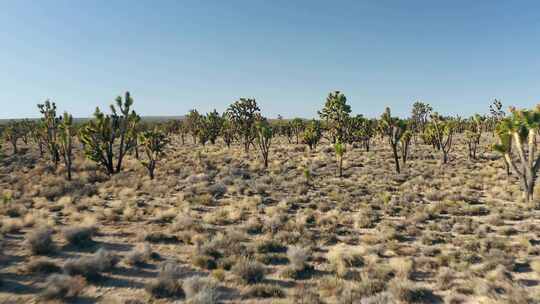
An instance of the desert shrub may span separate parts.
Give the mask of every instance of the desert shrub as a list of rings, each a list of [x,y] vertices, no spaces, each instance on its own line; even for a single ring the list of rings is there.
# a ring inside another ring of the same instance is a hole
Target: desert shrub
[[[139,266],[143,265],[150,259],[152,255],[152,251],[150,245],[146,243],[136,247],[127,254],[124,259],[125,263],[132,266]]]
[[[266,240],[261,240],[256,242],[255,246],[256,252],[261,253],[268,253],[272,252],[273,253],[286,251],[286,247],[281,244],[277,241],[273,239],[264,239]]]
[[[285,292],[278,286],[267,284],[254,284],[256,285],[248,286],[242,293],[242,297],[247,299],[248,298],[285,298]]]
[[[197,255],[192,257],[192,264],[202,269],[212,270],[217,268],[217,264],[215,259],[213,257],[206,255]]]
[[[336,246],[331,248],[327,254],[327,258],[329,262],[331,270],[335,271],[337,276],[342,277],[347,276],[349,272],[349,268],[354,267],[358,267],[363,265],[363,259],[359,252],[354,249],[350,247],[344,246]]]
[[[265,276],[265,270],[263,265],[255,261],[244,258],[240,258],[237,262],[232,268],[232,272],[240,279],[245,283],[250,284],[254,284],[262,282]]]
[[[397,279],[393,279],[389,284],[389,291],[392,295],[394,299],[402,303],[429,303],[431,298],[433,294],[430,290],[417,286],[413,283],[407,280]]]
[[[101,272],[108,272],[114,268],[118,261],[118,257],[112,253],[107,251],[103,249],[99,249],[95,254],[91,256],[87,256],[76,259],[72,259],[67,261],[64,266],[64,270],[67,274],[72,275],[78,275],[82,276],[91,281],[97,280],[101,278]]]
[[[537,260],[534,260],[529,263],[530,267],[536,274],[540,274],[540,259],[535,259]]]
[[[287,256],[292,267],[297,270],[301,270],[305,269],[307,261],[309,260],[310,256],[309,250],[310,249],[293,246],[288,248],[287,252]]]
[[[84,288],[86,284],[85,279],[79,276],[73,277],[67,275],[59,274],[53,274],[47,278],[43,292],[41,293],[41,297],[46,300],[59,299],[69,299],[77,297],[81,293]]]
[[[357,229],[368,228],[373,228],[380,218],[376,211],[370,208],[369,209],[365,209],[359,212],[359,213],[356,217],[354,222],[355,226]]]
[[[26,240],[28,246],[32,253],[38,255],[44,255],[50,253],[54,251],[55,247],[54,243],[52,239],[52,235],[53,231],[50,229],[41,227],[35,229],[28,233]]]
[[[76,226],[74,227],[70,227],[62,229],[62,233],[67,242],[72,245],[80,247],[87,246],[92,244],[92,237],[95,232],[95,227],[91,226]]]
[[[181,282],[178,280],[181,275],[181,269],[175,264],[168,262],[164,262],[160,267],[160,271],[158,277],[155,279],[150,281],[145,287],[146,291],[156,298],[175,298],[184,297],[184,293]]]
[[[30,261],[26,266],[26,270],[28,273],[37,274],[46,274],[57,273],[61,272],[61,267],[60,267],[55,263],[51,261],[44,259],[37,259]]]
[[[452,287],[453,280],[455,279],[455,275],[453,271],[449,268],[445,267],[443,268],[442,268],[437,276],[437,281],[436,281],[438,288],[443,289],[441,290],[446,290]]]
[[[414,260],[411,258],[401,257],[398,257],[391,259],[389,263],[391,268],[393,269],[397,277],[404,278],[406,279],[409,278],[412,273],[414,269]]]
[[[174,235],[167,234],[163,232],[159,231],[154,231],[150,232],[146,232],[142,237],[142,240],[145,241],[152,243],[178,243],[178,238]]]
[[[185,293],[186,298],[189,300],[193,299],[197,297],[202,293],[209,293],[205,296],[199,296],[202,298],[206,298],[211,295],[215,296],[217,301],[217,297],[218,293],[217,290],[218,286],[213,280],[196,276],[195,277],[191,277],[185,280],[184,281],[182,286]]]

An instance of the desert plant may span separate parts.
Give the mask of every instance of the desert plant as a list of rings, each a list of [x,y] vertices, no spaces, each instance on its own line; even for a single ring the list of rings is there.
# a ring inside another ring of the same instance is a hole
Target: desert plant
[[[13,153],[14,154],[18,154],[19,150],[18,149],[18,142],[22,135],[22,130],[19,122],[15,121],[10,121],[6,126],[3,131],[3,136],[5,141],[10,143],[12,147]]]
[[[256,123],[256,142],[260,152],[263,159],[265,170],[268,166],[268,160],[270,147],[274,133],[272,128],[266,120],[267,119],[263,119]]]
[[[265,274],[265,270],[262,264],[252,260],[245,258],[240,258],[231,270],[236,275],[245,283],[250,284],[254,284],[262,282],[264,278]]]
[[[206,129],[203,131],[207,133],[207,137],[211,144],[215,144],[215,143],[223,128],[224,120],[225,120],[215,109],[211,112],[206,114],[204,118],[204,128]]]
[[[80,131],[80,138],[83,144],[86,157],[94,161],[104,168],[107,174],[111,175],[121,171],[123,159],[126,154],[132,146],[128,145],[132,133],[130,129],[130,121],[138,119],[137,114],[130,108],[133,104],[133,100],[129,92],[126,92],[123,100],[119,95],[116,99],[116,104],[119,109],[119,113],[114,105],[111,105],[112,115],[106,115],[97,108],[94,114],[94,119],[85,125]]]
[[[307,125],[303,133],[302,132],[303,142],[308,145],[310,151],[314,150],[317,146],[322,136],[322,129],[321,124],[318,120],[312,119]]]
[[[198,143],[197,142],[197,139],[200,139],[200,133],[203,129],[204,130],[201,126],[203,122],[204,118],[203,117],[196,109],[191,109],[188,113],[185,118],[185,124],[187,132],[191,133],[191,135],[193,139],[194,144]]]
[[[444,118],[436,112],[430,115],[431,119],[430,123],[428,127],[433,135],[435,141],[442,152],[442,160],[445,165],[448,161],[448,157],[451,150],[453,146],[453,136],[456,131],[456,127],[457,123],[450,118]]]
[[[411,118],[413,122],[414,129],[418,132],[423,133],[426,125],[428,123],[428,119],[430,114],[433,109],[432,108],[429,104],[418,101],[413,104],[413,106],[411,116]]]
[[[336,153],[336,159],[338,167],[338,169],[337,173],[338,177],[342,177],[343,165],[343,157],[346,152],[346,149],[345,144],[344,144],[339,141],[337,141],[334,145],[335,155]]]
[[[480,133],[474,132],[476,131],[466,130],[464,134],[464,137],[467,144],[468,150],[468,155],[470,159],[476,159],[477,149],[480,139]]]
[[[346,138],[346,130],[350,112],[351,112],[351,107],[346,102],[347,100],[345,95],[339,91],[330,92],[327,98],[323,109],[318,112],[321,120],[325,121],[327,127],[331,135],[332,143],[338,142],[345,142]]]
[[[43,104],[39,104],[37,105],[42,115],[41,122],[43,130],[42,137],[43,135],[43,140],[48,151],[50,159],[54,166],[56,169],[60,160],[60,153],[58,141],[58,128],[60,119],[56,115],[57,106],[53,101],[51,104],[50,100],[46,100]]]
[[[141,159],[141,163],[145,166],[149,173],[150,179],[154,179],[154,172],[156,165],[159,160],[165,153],[165,149],[169,142],[167,137],[164,132],[157,128],[154,129],[154,130],[142,132],[139,136],[139,142],[143,149],[147,159]]]
[[[45,284],[45,288],[41,294],[41,297],[46,300],[59,299],[71,299],[77,297],[82,291],[86,285],[86,281],[81,276],[73,277],[67,275],[59,274],[53,274],[48,277]]]
[[[403,166],[405,166],[408,158],[409,149],[411,140],[413,136],[413,135],[412,131],[408,130],[406,130],[403,134],[400,139],[401,151],[401,157]]]
[[[92,241],[92,237],[95,231],[95,228],[90,226],[73,226],[75,227],[70,227],[62,229],[62,233],[67,242],[76,246],[84,246],[90,244]]]
[[[111,252],[107,251],[103,249],[99,249],[96,253],[91,256],[85,256],[75,259],[71,259],[67,261],[64,265],[64,272],[70,275],[74,276],[79,275],[84,277],[90,281],[95,281],[101,278],[101,272],[109,272],[115,267],[119,260],[117,256]]]
[[[289,122],[290,127],[293,135],[295,136],[296,140],[296,144],[299,144],[300,136],[305,128],[305,121],[300,118],[294,118],[293,120]]]
[[[59,124],[58,133],[58,149],[61,156],[64,161],[64,164],[66,168],[67,179],[70,180],[72,179],[72,153],[73,147],[72,143],[73,135],[75,132],[72,115],[65,112]]]
[[[379,122],[379,126],[382,134],[387,137],[392,149],[395,165],[396,172],[400,174],[400,169],[398,151],[398,146],[403,135],[406,129],[406,122],[396,117],[391,117],[391,112],[389,107],[387,107],[384,113],[383,113]]]
[[[512,169],[518,176],[522,186],[526,200],[529,201],[533,200],[534,187],[538,170],[540,169],[540,156],[537,152],[537,135],[540,128],[540,106],[532,110],[518,110],[514,108],[511,109],[511,116],[506,118],[499,122],[496,128],[496,133],[499,139],[499,144],[494,144],[494,149],[502,154]],[[515,149],[515,153],[511,152]]]
[[[181,272],[180,268],[177,265],[167,262],[160,265],[160,269],[158,277],[147,284],[145,288],[150,294],[156,298],[169,298],[182,297],[185,295],[180,282],[179,279]]]
[[[221,135],[224,141],[228,148],[230,148],[231,144],[235,141],[236,137],[236,131],[233,123],[229,118],[227,114],[228,113],[223,113],[222,117],[223,121],[221,131]]]
[[[256,123],[261,119],[260,110],[255,99],[245,98],[241,98],[230,105],[226,112],[228,117],[234,125],[234,127],[242,141],[244,146],[244,150],[247,154],[250,146],[258,135],[255,129]]]
[[[26,240],[28,246],[32,253],[38,255],[42,255],[47,254],[53,252],[55,248],[54,243],[52,239],[52,235],[53,231],[51,229],[39,227],[28,233]]]

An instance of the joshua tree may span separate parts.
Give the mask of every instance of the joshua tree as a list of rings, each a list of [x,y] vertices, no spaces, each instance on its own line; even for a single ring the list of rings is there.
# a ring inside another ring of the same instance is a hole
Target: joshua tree
[[[204,118],[204,128],[205,128],[208,135],[207,137],[211,144],[215,144],[216,141],[222,130],[224,122],[224,119],[215,109],[211,112],[206,114]]]
[[[126,92],[124,100],[120,96],[115,100],[120,112],[118,113],[115,106],[111,105],[112,115],[106,115],[97,108],[94,114],[94,119],[88,122],[80,131],[80,137],[84,147],[85,155],[90,159],[96,162],[104,168],[109,175],[117,173],[121,171],[123,158],[133,146],[128,145],[131,139],[130,137],[134,134],[129,128],[133,125],[132,121],[138,119],[138,116],[131,108],[133,101],[128,91]]]
[[[294,135],[296,139],[296,144],[299,144],[299,139],[301,134],[305,128],[305,124],[303,120],[300,118],[296,118],[289,122],[293,136]]]
[[[254,140],[257,135],[257,131],[255,129],[256,122],[260,119],[260,110],[255,99],[245,98],[241,98],[237,101],[231,104],[227,110],[227,114],[244,145],[244,151],[248,154],[250,145],[252,145]]]
[[[60,154],[58,140],[58,127],[60,119],[56,115],[57,106],[53,101],[51,104],[50,100],[46,100],[43,104],[38,104],[38,107],[42,115],[41,122],[44,130],[43,136],[44,136],[43,140],[49,152],[50,158],[53,165],[55,169],[56,169],[60,160]]]
[[[433,135],[433,137],[442,152],[442,159],[444,164],[446,164],[448,160],[448,155],[452,148],[453,140],[453,136],[455,132],[456,128],[456,122],[449,118],[444,118],[435,112],[436,113],[431,114],[431,122],[429,126]]]
[[[343,142],[345,141],[346,131],[349,115],[351,112],[351,107],[346,102],[347,100],[344,94],[338,91],[330,92],[327,98],[323,109],[318,112],[321,120],[325,121],[327,127],[332,137],[332,142],[335,143],[336,141]]]
[[[401,139],[406,129],[406,123],[402,120],[397,117],[392,117],[391,114],[390,108],[387,107],[384,113],[383,113],[379,122],[380,124],[380,130],[383,135],[387,137],[391,146],[394,158],[396,172],[400,174],[400,169],[398,151],[398,146]]]
[[[540,127],[540,106],[532,110],[523,110],[511,109],[511,116],[503,119],[497,124],[496,133],[499,139],[499,143],[494,145],[494,149],[502,154],[509,165],[518,176],[522,186],[526,200],[529,201],[533,200],[534,186],[536,181],[537,173],[540,168],[540,156],[537,152],[537,137]]]
[[[401,156],[403,167],[405,167],[407,159],[408,159],[408,155],[410,144],[412,137],[412,133],[410,130],[406,130],[403,134],[400,139],[401,149]]]
[[[231,143],[235,140],[236,136],[236,131],[232,122],[226,113],[223,113],[222,117],[223,121],[223,123],[221,129],[221,134],[224,141],[228,148],[230,148]]]
[[[257,145],[263,158],[265,170],[268,166],[268,161],[269,151],[271,143],[273,136],[273,130],[265,118],[256,123],[256,139]]]
[[[72,140],[74,132],[73,119],[72,115],[65,112],[61,120],[60,120],[58,136],[59,140],[58,142],[59,146],[59,151],[64,161],[66,169],[67,179],[70,180],[72,179]]]
[[[4,129],[3,133],[5,141],[10,143],[12,145],[13,151],[13,155],[18,154],[18,140],[21,138],[22,134],[20,123],[16,121],[10,121],[6,126]]]
[[[150,179],[154,179],[154,173],[156,165],[159,160],[165,153],[164,151],[166,146],[168,145],[169,141],[165,133],[160,130],[156,128],[154,130],[146,131],[139,134],[139,142],[145,153],[146,159],[140,161],[147,168],[150,178]]]
[[[313,119],[308,123],[306,128],[304,132],[303,133],[303,142],[309,146],[310,151],[311,151],[316,148],[322,136],[322,130],[321,123],[317,120]]]
[[[429,116],[432,110],[432,108],[429,104],[417,101],[413,105],[411,116],[415,129],[421,133],[424,132],[425,127],[428,121]]]
[[[193,109],[189,111],[189,112],[186,116],[185,120],[185,124],[187,131],[187,132],[191,133],[193,140],[194,144],[198,143],[197,142],[197,138],[201,139],[200,138],[200,131],[204,128],[200,128],[203,121],[203,117],[201,116],[197,110]]]
[[[471,117],[466,125],[468,130],[465,130],[464,135],[468,148],[468,154],[470,159],[476,159],[477,150],[480,143],[481,136],[485,118],[477,114]]]
[[[334,144],[334,148],[336,156],[336,159],[338,167],[338,177],[342,178],[343,161],[343,157],[346,152],[345,144],[342,143],[338,141]]]

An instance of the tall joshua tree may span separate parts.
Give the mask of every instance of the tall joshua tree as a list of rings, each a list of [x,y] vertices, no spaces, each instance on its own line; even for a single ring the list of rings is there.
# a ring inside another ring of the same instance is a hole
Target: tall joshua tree
[[[435,141],[442,152],[442,159],[445,165],[448,161],[448,157],[451,150],[453,146],[453,136],[456,130],[456,122],[450,118],[444,118],[436,112],[430,115],[431,121],[429,127],[430,127]]]
[[[130,108],[133,104],[133,100],[129,92],[126,92],[123,100],[120,96],[116,98],[116,104],[118,111],[114,105],[110,105],[112,114],[106,115],[97,108],[94,114],[94,118],[85,125],[80,131],[80,137],[84,147],[85,155],[90,159],[96,162],[104,168],[107,174],[111,175],[120,172],[125,154],[129,152],[134,146],[128,144],[132,141],[130,137],[134,134],[129,128],[134,125],[130,121],[138,119],[138,115]]]
[[[154,179],[154,173],[157,163],[165,154],[165,149],[169,142],[167,137],[164,132],[156,128],[154,130],[146,131],[140,133],[139,138],[139,142],[143,148],[146,159],[141,160],[141,163],[147,168],[150,178],[150,179]]]
[[[55,103],[49,101],[51,100],[47,100],[42,104],[38,104],[38,107],[42,115],[41,121],[43,129],[43,140],[48,151],[50,156],[51,161],[56,169],[60,160],[60,154],[58,140],[58,128],[60,119],[56,116],[56,112],[57,108]]]
[[[406,125],[405,122],[397,117],[392,117],[390,108],[388,106],[385,111],[381,116],[380,122],[380,130],[383,136],[387,137],[393,153],[395,165],[396,172],[400,174],[400,168],[398,150],[398,146],[403,135],[406,129]]]
[[[494,145],[494,149],[502,154],[509,165],[519,178],[527,201],[533,200],[534,187],[536,180],[538,171],[540,168],[540,156],[537,152],[537,138],[540,127],[540,105],[534,109],[530,110],[518,110],[512,107],[510,116],[503,119],[497,124],[496,133],[499,139],[499,143]]]
[[[75,131],[73,124],[73,116],[65,112],[60,122],[59,129],[59,151],[64,161],[64,164],[66,168],[67,179],[70,180],[72,179],[72,147],[73,149],[72,141]]]
[[[346,130],[349,119],[349,116],[351,112],[351,107],[346,103],[347,99],[345,95],[339,91],[330,92],[327,98],[323,109],[318,112],[321,120],[325,121],[327,127],[332,137],[332,142],[334,143],[337,141],[344,142],[346,139]]]
[[[233,124],[244,146],[244,151],[248,154],[250,145],[252,145],[257,135],[255,128],[256,123],[261,119],[260,110],[255,99],[247,98],[241,98],[230,105],[227,111],[227,115]]]
[[[269,151],[272,140],[274,133],[272,128],[269,124],[265,118],[256,123],[256,130],[257,134],[256,139],[257,145],[263,158],[264,164],[264,168],[267,169],[268,165]]]

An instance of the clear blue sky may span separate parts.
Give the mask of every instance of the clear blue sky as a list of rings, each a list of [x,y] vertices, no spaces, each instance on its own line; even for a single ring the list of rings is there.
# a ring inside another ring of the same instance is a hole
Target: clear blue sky
[[[143,115],[180,115],[194,107],[205,113],[215,108],[221,112],[238,97],[256,97],[265,115],[272,117],[276,115],[311,117],[320,109],[328,92],[337,89],[345,92],[354,112],[377,117],[388,104],[398,115],[408,115],[412,102],[420,100],[430,103],[441,113],[467,115],[477,112],[486,112],[492,98],[502,98],[504,105],[531,106],[540,101],[540,1],[354,1],[218,0],[176,1],[50,0],[46,1],[0,0],[0,118],[35,117],[38,113],[36,104],[49,97],[56,101],[61,111],[67,110],[78,117],[91,116],[96,106],[107,107],[116,96],[128,89],[133,93],[136,110]]]

